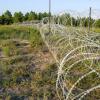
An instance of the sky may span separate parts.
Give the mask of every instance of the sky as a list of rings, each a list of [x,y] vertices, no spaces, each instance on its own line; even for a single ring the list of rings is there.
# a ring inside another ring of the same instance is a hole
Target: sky
[[[16,11],[22,11],[24,13],[31,11],[40,12],[46,12],[44,11],[48,12],[48,1],[50,0],[0,0],[0,14],[1,14],[7,10],[9,10],[13,13]],[[57,13],[68,9],[73,10],[80,12],[86,10],[87,8],[88,10],[90,6],[94,9],[100,9],[100,0],[51,0],[52,4],[52,13]]]

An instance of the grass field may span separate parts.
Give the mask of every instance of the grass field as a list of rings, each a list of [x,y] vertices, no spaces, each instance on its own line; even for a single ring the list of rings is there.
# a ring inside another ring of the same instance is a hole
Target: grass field
[[[54,98],[57,98],[55,91],[56,74],[55,73],[57,67],[56,66],[54,63],[53,59],[47,48],[44,44],[39,33],[39,31],[32,27],[14,26],[0,26],[0,100],[4,100],[2,99],[9,100],[26,100],[24,99],[32,100],[36,100],[41,99],[46,100],[49,98],[50,100]]]
[[[39,31],[32,27],[20,26],[0,26],[0,100],[58,100],[58,96],[56,92],[56,88],[57,70],[57,66],[55,63],[55,61],[52,56],[48,49],[43,42],[40,34]],[[87,70],[81,66],[84,66],[79,64],[77,64],[70,73],[71,75],[70,79],[69,77],[70,84],[73,84],[77,79],[80,74],[81,76],[83,72]],[[95,77],[96,76],[94,73],[93,75],[86,78],[79,84],[77,85],[80,86],[83,90],[92,85],[91,84],[91,83],[95,83],[93,85],[100,82],[100,80]],[[98,89],[88,96],[86,100],[91,100],[89,97],[93,98],[93,100],[100,100],[97,98],[100,98],[99,92],[100,90]],[[55,40],[59,39],[59,38],[58,34],[56,37],[51,37],[51,40],[57,41]],[[100,32],[100,29],[92,29],[96,32]],[[68,64],[69,63],[66,63],[66,67]]]

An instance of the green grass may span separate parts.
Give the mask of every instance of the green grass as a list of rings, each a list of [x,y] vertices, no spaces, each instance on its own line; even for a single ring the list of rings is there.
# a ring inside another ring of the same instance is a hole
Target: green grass
[[[42,50],[45,45],[44,45],[40,34],[39,31],[32,27],[18,26],[0,26],[0,49],[2,49],[3,56],[4,54],[6,58],[4,59],[0,59],[0,86],[6,90],[9,89],[15,90],[16,91],[14,94],[13,90],[9,95],[8,93],[4,91],[3,94],[0,94],[0,100],[2,100],[3,96],[5,97],[5,100],[25,100],[22,98],[28,97],[29,99],[30,100],[58,100],[56,92],[56,86],[57,72],[57,68],[56,64],[54,64],[48,65],[46,61],[45,63],[39,61],[39,60],[41,57],[41,53],[43,53]],[[71,84],[75,83],[75,81],[80,77],[77,75],[81,75],[82,73],[87,71],[83,64],[79,63],[81,64],[77,64],[69,74],[70,74],[69,80]],[[100,82],[100,80],[97,80],[97,79],[94,73],[91,77],[90,75],[87,79],[82,80],[78,86],[84,88],[86,88],[90,86],[92,82],[93,83]],[[53,42],[57,41],[61,36],[58,35],[50,36],[50,40]],[[96,91],[92,93],[94,93],[93,97],[95,96],[99,98],[99,90]],[[100,29],[94,29],[95,32],[100,32]],[[46,66],[46,68],[42,70],[40,68],[43,66]],[[99,66],[99,63],[93,66],[95,67]],[[40,66],[36,67],[36,63],[38,66],[38,62]],[[44,64],[41,66],[40,62]],[[65,67],[69,64],[67,62]],[[91,99],[87,97],[87,100],[89,100]],[[46,57],[43,54],[42,55],[42,56]],[[32,54],[33,55],[28,55],[28,54]],[[41,60],[43,61],[43,57]],[[38,55],[38,56],[35,55],[39,54]],[[87,64],[89,63],[90,64],[88,61]],[[17,90],[18,88],[19,90],[19,91]],[[92,97],[92,95],[89,96]]]
[[[3,40],[17,39],[20,40],[28,40],[33,47],[38,47],[42,45],[43,43],[43,42],[40,35],[39,31],[32,27],[17,26],[0,26],[0,44],[1,44]]]
[[[100,33],[100,28],[93,28],[92,31],[97,32],[95,33]]]
[[[7,91],[3,91],[1,95],[0,93],[0,100],[2,100],[3,97],[5,97],[5,100],[24,100],[23,98],[29,97],[29,100],[36,100],[41,99],[46,100],[50,99],[51,100],[57,98],[55,86],[56,78],[57,77],[55,73],[57,68],[58,67],[54,64],[48,65],[48,63],[46,61],[45,63],[38,61],[39,59],[42,60],[44,60],[39,58],[44,55],[40,53],[43,53],[42,48],[46,47],[45,46],[41,38],[39,31],[32,27],[16,26],[0,26],[0,50],[1,48],[0,54],[2,51],[4,58],[0,58],[0,88],[2,88],[6,90]],[[42,65],[47,67],[43,70],[40,69]],[[12,91],[9,93],[7,92],[9,88]],[[39,62],[39,68],[35,67],[38,65]],[[36,62],[38,63],[35,63]],[[18,89],[20,90],[17,90]]]

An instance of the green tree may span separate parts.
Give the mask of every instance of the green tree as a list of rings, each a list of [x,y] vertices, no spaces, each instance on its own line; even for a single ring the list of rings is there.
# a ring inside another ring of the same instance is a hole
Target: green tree
[[[5,24],[11,24],[13,22],[12,19],[12,15],[10,11],[8,10],[3,14],[5,19]]]
[[[37,18],[37,14],[36,13],[31,11],[29,14],[28,20],[31,21],[32,20],[36,20]]]
[[[7,10],[1,17],[0,15],[0,24],[5,25],[3,24],[8,24],[6,25],[13,23],[12,16],[11,12]]]
[[[89,19],[87,18],[85,18],[84,25],[86,27],[88,27],[89,23]]]
[[[12,15],[10,11],[8,9],[3,15],[7,18],[12,18]]]
[[[96,25],[94,26],[100,28],[100,19],[96,20],[94,25]]]
[[[24,21],[27,21],[29,17],[29,13],[27,12],[24,17]]]
[[[23,22],[24,17],[22,12],[15,12],[14,15],[14,21],[15,23],[19,22]]]
[[[0,15],[0,24],[4,25],[5,23],[5,18],[3,14],[1,17]]]
[[[70,26],[71,24],[71,18],[70,14],[66,13],[64,14],[62,14],[59,19],[60,23],[64,25]]]
[[[41,20],[43,16],[42,17],[42,13],[39,13],[38,16],[38,20]]]
[[[45,17],[49,17],[49,14],[45,12],[42,14],[43,19]]]

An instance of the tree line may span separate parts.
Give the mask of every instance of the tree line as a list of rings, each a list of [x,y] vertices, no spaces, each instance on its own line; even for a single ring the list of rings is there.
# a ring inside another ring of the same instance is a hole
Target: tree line
[[[28,13],[24,14],[21,12],[15,12],[12,16],[12,14],[8,9],[7,11],[3,13],[0,17],[0,24],[3,25],[7,25],[20,22],[27,21],[37,20],[41,20],[45,17],[48,17],[49,15],[50,14],[45,12],[43,13],[37,13],[32,11],[30,12],[26,12]],[[79,17],[75,18],[71,16],[71,15],[66,13],[66,14],[63,15],[59,17],[59,16],[53,18],[55,18],[55,22],[58,23],[58,22],[57,22],[59,18],[59,24],[60,23],[64,25],[71,26],[72,25],[76,27],[76,26],[80,26],[80,25],[85,27],[89,27],[87,26],[90,24],[91,28],[92,26],[96,27],[99,27],[100,29],[100,19],[92,19],[91,17],[90,23],[89,22],[89,18],[88,17],[84,17],[80,18]],[[53,16],[52,14],[51,16]]]
[[[59,23],[66,26],[72,26],[76,27],[79,26],[88,27],[90,25],[91,28],[92,26],[95,27],[99,27],[100,29],[100,19],[95,19],[87,17],[81,17],[77,16],[76,18],[71,16],[70,14],[66,13],[60,16],[58,16],[55,18],[55,22],[58,23]]]
[[[3,13],[0,17],[0,24],[3,25],[9,25],[15,23],[26,21],[36,20],[40,20],[45,17],[48,17],[49,15],[49,14],[45,12],[43,13],[37,13],[32,11],[30,12],[26,12],[28,13],[24,14],[21,12],[15,12],[12,16],[12,14],[8,9],[7,11]]]

